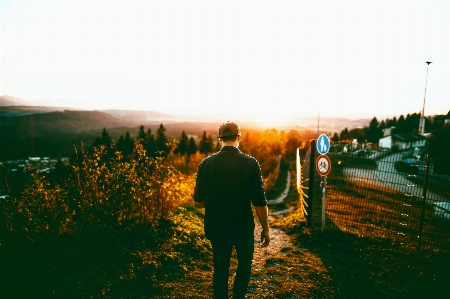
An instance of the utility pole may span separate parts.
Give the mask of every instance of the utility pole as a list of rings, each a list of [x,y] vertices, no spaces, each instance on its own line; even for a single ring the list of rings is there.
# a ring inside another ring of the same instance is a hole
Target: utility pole
[[[426,93],[427,85],[428,71],[429,65],[433,62],[427,61],[427,71],[426,78],[425,91],[423,105],[420,122],[419,123],[419,134],[423,135],[424,134],[425,124],[425,118],[424,113],[425,105]]]

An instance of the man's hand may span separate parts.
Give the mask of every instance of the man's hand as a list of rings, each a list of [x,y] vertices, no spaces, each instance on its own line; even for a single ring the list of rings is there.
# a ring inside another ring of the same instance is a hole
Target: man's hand
[[[261,233],[261,243],[262,241],[261,247],[267,247],[269,245],[270,241],[270,237],[269,230],[263,230]]]
[[[261,247],[265,247],[269,245],[270,241],[269,227],[268,220],[268,207],[266,206],[255,206],[256,212],[257,215],[262,227],[261,237],[261,241],[262,243]]]

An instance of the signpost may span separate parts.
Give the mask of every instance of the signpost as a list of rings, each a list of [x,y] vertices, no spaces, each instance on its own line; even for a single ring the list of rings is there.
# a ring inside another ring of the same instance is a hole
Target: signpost
[[[326,155],[328,152],[330,148],[330,140],[326,134],[321,134],[318,139],[316,145],[317,151],[322,155]]]
[[[321,155],[317,158],[316,163],[316,168],[318,172],[321,176],[325,176],[328,175],[331,169],[331,162],[328,156],[324,155]]]
[[[327,155],[330,148],[330,140],[326,134],[319,135],[316,145],[317,151],[321,154],[316,161],[316,169],[322,177],[321,185],[322,191],[322,233],[325,225],[325,219],[326,197],[326,183],[327,185],[326,177],[331,170],[331,161]]]

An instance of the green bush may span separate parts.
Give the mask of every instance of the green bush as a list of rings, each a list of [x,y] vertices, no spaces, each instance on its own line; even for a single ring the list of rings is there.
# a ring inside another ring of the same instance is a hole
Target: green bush
[[[128,162],[124,162],[120,152],[116,153],[116,159],[105,159],[106,148],[102,145],[94,149],[93,153],[86,156],[82,150],[69,178],[60,185],[52,187],[43,176],[33,175],[34,183],[25,189],[20,198],[13,198],[8,205],[4,206],[7,231],[34,241],[42,235],[60,235],[65,233],[98,232],[114,232],[130,230],[137,224],[145,224],[151,227],[156,227],[161,219],[167,217],[172,210],[182,202],[181,198],[185,198],[192,187],[185,183],[177,170],[162,157],[151,158],[146,156],[142,144],[137,141]]]

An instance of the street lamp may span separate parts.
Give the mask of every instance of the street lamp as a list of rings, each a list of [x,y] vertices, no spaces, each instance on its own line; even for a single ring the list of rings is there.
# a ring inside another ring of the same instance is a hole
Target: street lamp
[[[419,134],[423,135],[424,134],[425,124],[425,120],[424,111],[425,107],[426,91],[427,85],[428,71],[429,65],[433,62],[427,61],[427,73],[426,78],[425,91],[423,105],[420,122],[419,123]]]

